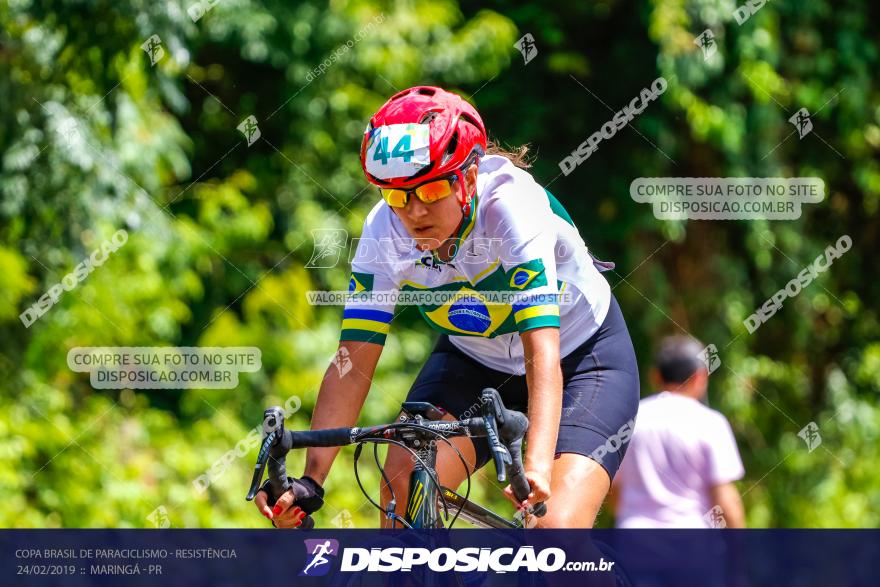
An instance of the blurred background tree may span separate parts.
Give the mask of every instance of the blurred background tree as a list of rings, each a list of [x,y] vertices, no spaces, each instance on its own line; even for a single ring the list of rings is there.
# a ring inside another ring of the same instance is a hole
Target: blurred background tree
[[[748,472],[742,484],[750,526],[877,526],[880,522],[880,447],[878,291],[872,252],[878,249],[880,189],[880,93],[878,89],[878,6],[870,1],[773,2],[739,25],[730,0],[605,1],[548,7],[532,2],[379,1],[283,2],[279,0],[163,1],[12,0],[0,6],[0,376],[0,492],[0,525],[18,527],[152,526],[159,506],[175,527],[263,527],[265,523],[243,499],[256,449],[239,458],[203,493],[192,484],[259,424],[263,408],[297,398],[292,427],[306,427],[321,378],[335,351],[340,311],[307,305],[305,291],[346,287],[348,266],[308,270],[315,229],[343,229],[355,238],[376,197],[361,175],[357,154],[366,119],[392,93],[415,84],[438,84],[461,93],[478,106],[493,137],[507,145],[530,143],[536,156],[532,172],[567,206],[592,250],[619,265],[609,278],[628,321],[645,375],[658,337],[685,331],[718,348],[723,366],[712,375],[711,402],[731,418]],[[796,221],[660,221],[628,195],[632,179],[655,176],[821,176],[828,196]],[[66,365],[67,351],[75,346],[143,346],[250,345],[262,348],[263,370],[243,376],[236,390],[98,391]],[[434,334],[409,309],[396,319],[362,421],[389,421],[430,349]],[[743,320],[843,233],[852,237],[853,249],[752,336]],[[670,82],[666,93],[567,177],[557,163],[661,74]],[[349,449],[335,465],[317,525],[375,526],[377,515],[354,488]],[[120,227],[128,231],[129,242],[27,329],[17,317]],[[799,140],[787,118],[803,106],[813,113],[814,134]],[[477,498],[506,509],[499,488],[481,473],[475,481]],[[796,434],[811,421],[818,425],[823,445],[810,452]],[[248,116],[255,116],[262,136],[250,146],[236,127]],[[527,64],[513,45],[526,33],[533,35],[538,53]],[[707,60],[693,39],[709,28],[718,51]],[[377,495],[378,476],[364,467],[367,486]],[[293,472],[301,468],[301,455],[290,458]]]

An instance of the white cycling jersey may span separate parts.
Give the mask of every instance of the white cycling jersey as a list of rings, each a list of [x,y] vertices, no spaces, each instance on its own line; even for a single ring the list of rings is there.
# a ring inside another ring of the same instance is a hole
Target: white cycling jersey
[[[446,334],[461,351],[487,367],[511,374],[525,374],[523,347],[519,334],[533,328],[550,326],[560,328],[560,351],[563,358],[593,335],[600,327],[609,309],[611,289],[599,270],[614,267],[594,260],[565,210],[529,173],[513,165],[506,157],[489,155],[480,160],[476,195],[472,201],[471,211],[458,233],[455,255],[445,263],[429,252],[419,251],[398,217],[383,200],[368,214],[352,265],[349,292],[362,292],[364,301],[348,302],[344,311],[341,339],[384,343],[395,313],[395,293],[415,292],[435,295],[418,306],[422,315],[434,329]]]

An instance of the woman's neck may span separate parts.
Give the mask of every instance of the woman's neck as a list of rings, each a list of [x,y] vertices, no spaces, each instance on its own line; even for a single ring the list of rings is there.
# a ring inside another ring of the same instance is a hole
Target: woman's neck
[[[453,257],[452,253],[452,249],[458,245],[456,235],[458,235],[466,219],[467,218],[463,215],[461,221],[449,238],[445,239],[435,251],[436,256],[443,262],[447,262]]]
[[[462,208],[462,216],[461,220],[451,235],[446,239],[441,244],[434,252],[435,256],[444,263],[449,261],[455,254],[452,249],[457,247],[461,244],[457,238],[460,234],[464,225],[475,211],[473,207],[476,195],[475,192],[472,197],[468,199],[468,204]]]

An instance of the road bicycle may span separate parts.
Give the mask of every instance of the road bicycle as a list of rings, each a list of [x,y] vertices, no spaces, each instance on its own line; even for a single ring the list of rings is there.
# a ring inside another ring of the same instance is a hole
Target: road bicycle
[[[403,402],[401,415],[397,422],[383,425],[303,431],[291,431],[284,428],[284,411],[278,406],[264,411],[264,439],[259,452],[247,500],[253,500],[260,488],[264,472],[268,469],[268,481],[273,496],[280,496],[290,487],[290,480],[286,472],[286,454],[297,448],[343,446],[356,444],[354,464],[355,477],[359,487],[369,501],[397,526],[414,529],[450,528],[460,519],[482,529],[518,529],[530,525],[530,521],[546,514],[546,504],[539,503],[525,509],[512,519],[508,519],[470,500],[471,472],[462,454],[448,439],[455,437],[486,438],[499,482],[509,480],[514,497],[521,502],[529,495],[530,487],[525,475],[522,458],[522,445],[528,426],[526,414],[505,408],[497,389],[485,388],[480,397],[480,417],[443,421],[444,411],[427,402]],[[372,499],[364,488],[358,473],[358,462],[365,444],[372,444],[375,462],[388,488],[392,487],[379,461],[378,446],[384,444],[400,446],[411,454],[414,462],[404,516],[396,514],[396,496],[392,493],[386,510]],[[466,490],[463,495],[440,484],[435,469],[438,442],[444,442],[456,452],[467,474]],[[612,573],[611,583],[624,587],[632,584],[623,569],[618,564]],[[597,540],[591,540],[596,550],[614,560],[618,558],[611,548]],[[514,584],[543,585],[543,577],[523,575]],[[359,574],[354,578],[345,579],[343,585],[364,585],[368,575]],[[314,525],[313,517],[307,516],[299,528],[308,530]],[[454,580],[460,586],[466,585],[464,579],[456,572]],[[450,522],[450,510],[456,510]]]
[[[512,491],[518,501],[524,501],[530,492],[522,461],[522,445],[528,426],[528,419],[523,413],[505,408],[498,391],[486,387],[480,397],[481,416],[456,420],[442,420],[444,411],[427,402],[403,402],[400,419],[395,423],[375,426],[296,431],[285,429],[283,411],[279,406],[265,410],[263,425],[264,439],[259,452],[247,501],[253,500],[259,490],[264,472],[268,468],[268,480],[272,496],[280,496],[290,487],[290,481],[286,472],[286,454],[296,448],[343,446],[356,444],[354,470],[358,486],[370,502],[392,521],[392,527],[419,528],[450,528],[459,518],[477,527],[503,529],[522,528],[532,516],[540,517],[546,514],[546,504],[540,503],[527,508],[513,519],[509,520],[470,500],[471,472],[462,454],[448,439],[455,437],[485,438],[490,450],[499,483],[509,479]],[[412,455],[414,463],[403,517],[396,513],[396,496],[392,493],[387,510],[374,501],[364,488],[358,473],[358,462],[365,444],[373,444],[374,459],[389,490],[391,485],[379,461],[378,446],[384,444],[400,446]],[[467,474],[466,492],[462,495],[440,484],[435,469],[438,442],[444,442],[456,452]],[[302,529],[308,529],[315,523],[309,515],[303,522]],[[450,522],[449,511],[455,511]]]

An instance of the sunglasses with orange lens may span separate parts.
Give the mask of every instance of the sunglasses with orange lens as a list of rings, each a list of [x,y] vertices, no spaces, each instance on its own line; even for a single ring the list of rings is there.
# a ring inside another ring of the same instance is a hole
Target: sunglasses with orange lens
[[[393,207],[400,208],[405,207],[411,193],[415,193],[416,195],[423,203],[428,204],[434,203],[449,196],[453,193],[453,185],[455,178],[451,177],[428,182],[409,190],[401,189],[380,189],[382,196],[388,205]]]

